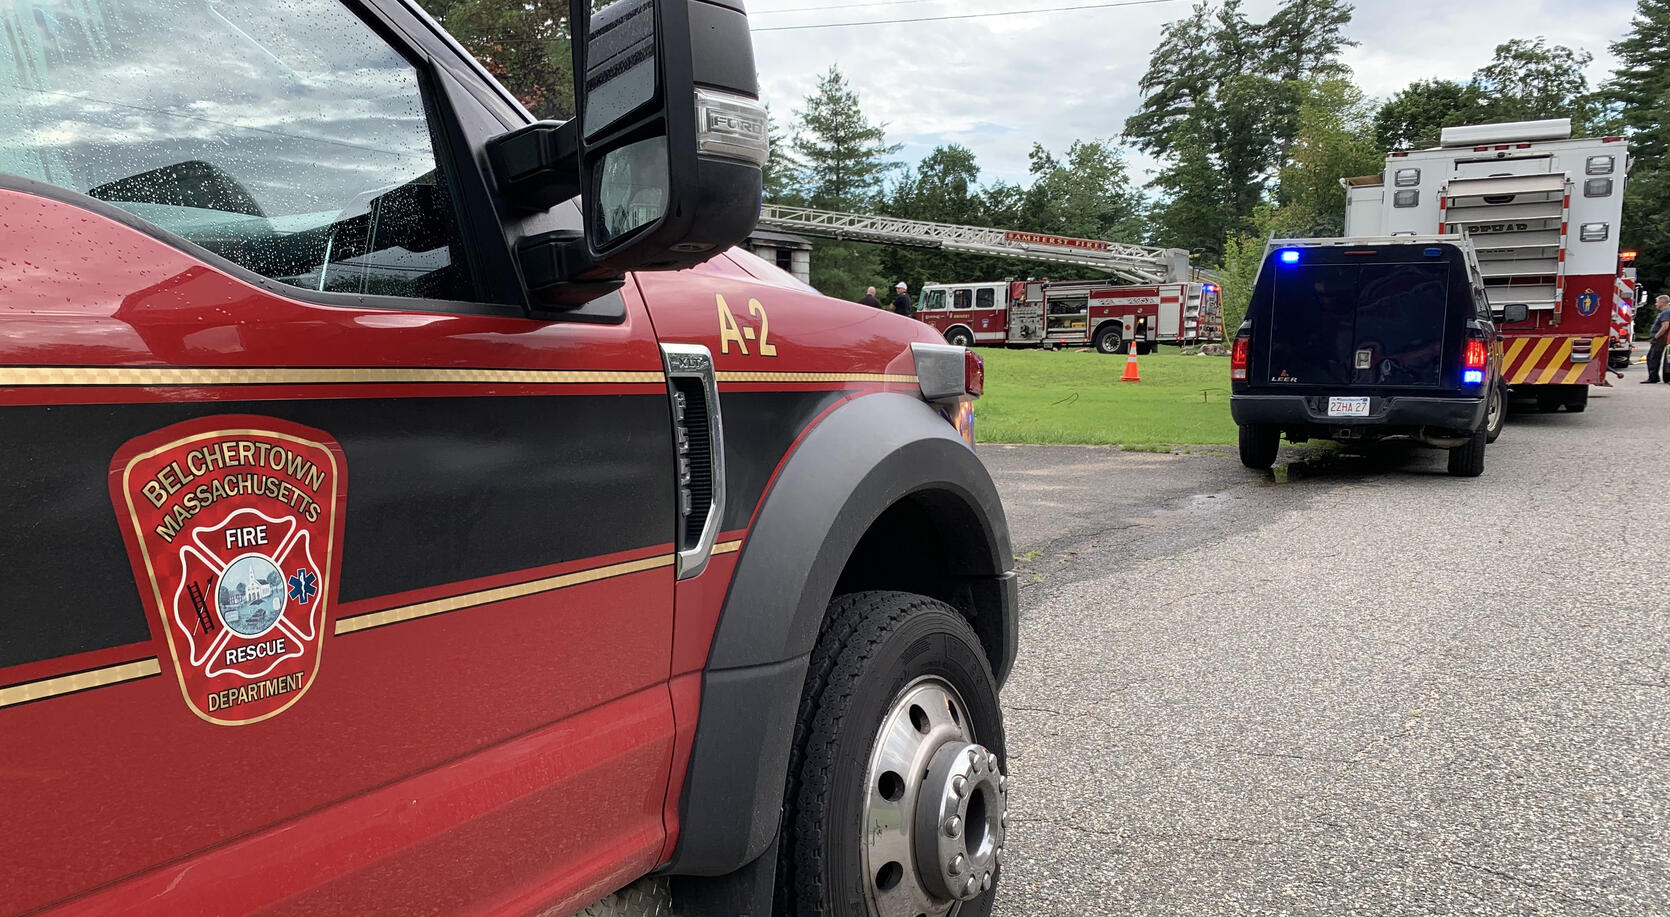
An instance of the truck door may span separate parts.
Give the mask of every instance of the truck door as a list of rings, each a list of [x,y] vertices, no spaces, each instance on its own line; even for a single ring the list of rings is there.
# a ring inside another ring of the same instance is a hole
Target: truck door
[[[241,913],[279,904],[293,914],[455,912],[476,901],[512,910],[571,909],[657,862],[674,728],[667,691],[674,577],[675,457],[664,361],[633,285],[566,313],[532,319],[496,213],[509,213],[478,166],[482,141],[525,117],[406,7],[292,0],[186,6],[103,0],[0,16],[22,46],[54,49],[25,67],[0,69],[0,113],[0,246],[10,265],[0,285],[0,626],[0,786],[8,829],[0,835],[0,913],[64,906],[115,913]],[[576,229],[571,205],[528,220]]]

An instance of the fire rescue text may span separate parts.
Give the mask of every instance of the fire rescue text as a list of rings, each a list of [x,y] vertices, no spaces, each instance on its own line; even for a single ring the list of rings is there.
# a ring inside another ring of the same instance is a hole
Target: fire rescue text
[[[243,495],[264,496],[288,505],[311,523],[319,518],[322,509],[310,494],[317,494],[325,479],[325,473],[301,454],[271,443],[247,440],[227,440],[191,449],[181,460],[169,462],[139,488],[153,505],[161,510],[175,494],[182,494],[155,530],[158,536],[170,544],[184,525],[197,514],[220,500]],[[243,468],[260,469],[255,471],[230,471]],[[288,478],[267,474],[268,469]],[[208,478],[216,472],[226,472],[216,477]],[[187,486],[204,478],[194,487]]]

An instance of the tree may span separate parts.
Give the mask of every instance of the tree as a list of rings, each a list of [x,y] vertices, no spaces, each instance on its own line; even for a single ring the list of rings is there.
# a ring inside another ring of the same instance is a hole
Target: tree
[[[1405,150],[1437,147],[1442,128],[1471,122],[1479,119],[1479,91],[1473,86],[1440,79],[1415,81],[1389,99],[1374,117],[1374,131],[1377,145],[1383,150]]]
[[[1345,77],[1349,69],[1338,59],[1341,49],[1359,44],[1344,35],[1353,13],[1351,5],[1340,0],[1288,0],[1265,24],[1262,30],[1265,46],[1265,65],[1268,75],[1283,81],[1293,81]]]
[[[851,89],[838,67],[832,66],[820,79],[817,88],[805,99],[805,108],[797,112],[801,128],[790,146],[803,167],[803,186],[812,207],[841,210],[857,210],[874,204],[885,175],[897,165],[885,159],[898,151],[899,145],[886,145],[885,124],[872,124],[862,113],[857,93]]]
[[[799,203],[798,188],[800,184],[799,172],[802,165],[793,153],[790,128],[771,117],[768,109],[768,158],[762,169],[762,195],[765,201],[779,203]]]
[[[1218,264],[1223,254],[1227,210],[1224,177],[1213,161],[1209,140],[1201,134],[1201,125],[1186,123],[1176,137],[1170,162],[1157,176],[1153,183],[1164,195],[1154,211],[1152,242],[1160,246],[1182,248],[1198,254],[1203,263]]]
[[[538,118],[565,120],[574,116],[573,76],[567,2],[555,0],[423,0],[423,7],[467,48],[489,71]],[[593,0],[593,11],[604,5],[605,0]]]
[[[1137,85],[1144,98],[1138,112],[1127,119],[1123,133],[1144,152],[1159,156],[1171,152],[1181,125],[1193,116],[1197,105],[1209,99],[1219,71],[1213,45],[1203,37],[1213,34],[1212,9],[1207,0],[1200,0],[1188,17],[1166,24],[1146,71]]]
[[[1353,12],[1347,0],[1288,0],[1264,23],[1251,22],[1241,10],[1241,0],[1197,3],[1188,17],[1167,25],[1139,85],[1145,97],[1141,109],[1125,123],[1125,137],[1145,151],[1170,160],[1152,184],[1164,194],[1156,210],[1156,236],[1165,242],[1199,252],[1210,262],[1222,255],[1224,240],[1247,227],[1257,206],[1265,200],[1297,137],[1302,104],[1312,83],[1342,77],[1347,71],[1338,54],[1352,42],[1344,36]]]
[[[1132,187],[1123,156],[1110,140],[1073,141],[1062,161],[1036,143],[1030,155],[1033,180],[1025,195],[1025,229],[1095,239],[1129,239],[1142,237],[1142,195]]]
[[[1333,78],[1316,84],[1301,105],[1298,133],[1287,164],[1280,176],[1277,199],[1283,210],[1284,230],[1296,235],[1335,236],[1344,232],[1345,193],[1339,182],[1342,177],[1379,173],[1382,165],[1381,150],[1375,138],[1372,110],[1360,89],[1347,79]]]
[[[887,159],[900,148],[886,143],[885,125],[871,123],[862,112],[856,91],[852,90],[837,67],[832,66],[798,112],[799,129],[789,147],[797,163],[800,195],[814,208],[864,212],[878,205],[884,176],[897,165]],[[877,249],[857,243],[824,242],[817,247],[812,263],[812,285],[831,296],[855,300],[867,285],[884,285],[876,282],[882,267]]]
[[[886,213],[905,218],[957,224],[989,225],[986,203],[978,183],[980,170],[972,150],[954,144],[936,148],[913,170],[908,170],[895,186],[884,207]],[[993,258],[901,246],[887,246],[881,250],[881,263],[885,277],[905,280],[915,290],[924,282],[990,279],[1007,275],[1003,263]]]
[[[1587,79],[1582,70],[1594,59],[1590,53],[1560,45],[1550,45],[1539,36],[1535,40],[1514,39],[1497,46],[1491,61],[1475,72],[1471,85],[1478,95],[1482,120],[1495,122],[1566,117],[1572,118],[1575,132],[1581,133],[1598,113],[1589,96]]]
[[[1670,150],[1670,0],[1640,0],[1628,34],[1610,48],[1620,62],[1604,89],[1617,102],[1618,116],[1625,126],[1635,165],[1625,186],[1625,205],[1620,236],[1622,245],[1639,251],[1638,264],[1641,283],[1652,291],[1670,288],[1670,171],[1663,158]]]

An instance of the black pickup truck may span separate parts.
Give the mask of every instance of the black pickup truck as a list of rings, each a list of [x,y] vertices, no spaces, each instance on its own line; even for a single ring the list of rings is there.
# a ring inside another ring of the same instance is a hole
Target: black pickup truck
[[[1258,276],[1246,318],[1233,342],[1231,414],[1238,425],[1241,461],[1250,468],[1267,469],[1274,463],[1282,436],[1295,443],[1317,438],[1348,442],[1404,436],[1447,451],[1450,474],[1475,477],[1483,472],[1485,448],[1500,432],[1505,412],[1500,335],[1485,296],[1471,242],[1460,236],[1280,240],[1271,243]],[[1509,305],[1502,319],[1523,318],[1524,305]]]

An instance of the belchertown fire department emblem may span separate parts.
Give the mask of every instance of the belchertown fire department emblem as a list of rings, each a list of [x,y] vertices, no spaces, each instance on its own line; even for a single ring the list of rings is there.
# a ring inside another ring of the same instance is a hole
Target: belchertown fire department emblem
[[[120,449],[111,466],[112,497],[125,530],[142,599],[151,607],[154,629],[167,649],[187,705],[200,718],[219,725],[244,725],[273,717],[299,701],[317,676],[340,559],[341,512],[345,497],[345,460],[340,446],[322,432],[269,418],[224,415],[180,424],[137,438]]]

